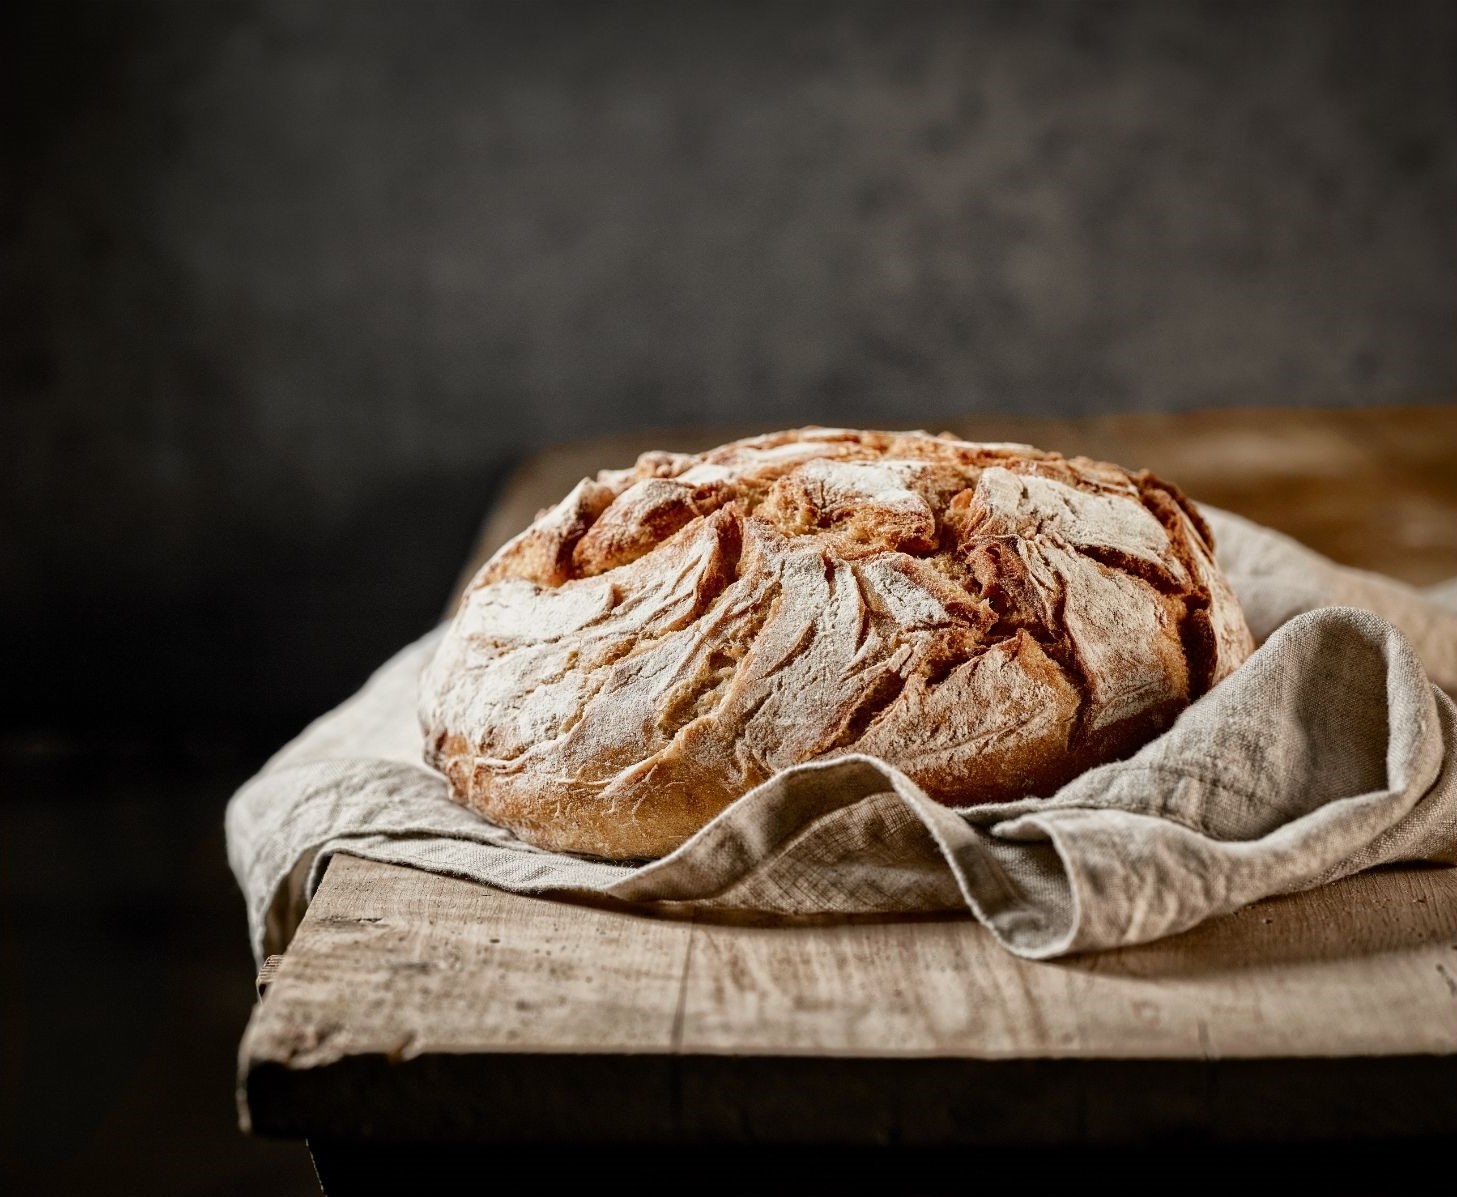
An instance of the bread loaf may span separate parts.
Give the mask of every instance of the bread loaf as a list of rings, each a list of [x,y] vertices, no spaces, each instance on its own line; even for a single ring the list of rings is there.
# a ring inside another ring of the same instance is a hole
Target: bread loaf
[[[786,766],[857,751],[897,765],[939,801],[956,806],[1051,793],[1084,768],[1133,752],[1248,656],[1253,644],[1237,602],[1213,560],[1211,534],[1196,510],[1171,484],[1109,464],[1006,444],[978,444],[927,435],[808,428],[737,442],[703,454],[645,453],[634,467],[589,478],[494,555],[471,583],[421,686],[427,760],[447,776],[457,799],[536,846],[622,860],[666,854],[743,793]]]

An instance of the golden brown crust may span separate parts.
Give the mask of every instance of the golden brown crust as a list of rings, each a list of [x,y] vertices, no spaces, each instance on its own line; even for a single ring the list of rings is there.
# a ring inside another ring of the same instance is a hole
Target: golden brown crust
[[[974,444],[920,434],[804,429],[734,443],[701,455],[646,453],[633,468],[588,478],[489,561],[470,587],[421,689],[427,759],[447,775],[456,798],[538,846],[626,860],[667,853],[745,791],[793,763],[851,752],[871,753],[899,766],[939,801],[960,805],[1048,793],[1087,767],[1132,752],[1241,662],[1253,646],[1237,604],[1213,561],[1210,531],[1182,493],[1148,474],[1018,446]]]

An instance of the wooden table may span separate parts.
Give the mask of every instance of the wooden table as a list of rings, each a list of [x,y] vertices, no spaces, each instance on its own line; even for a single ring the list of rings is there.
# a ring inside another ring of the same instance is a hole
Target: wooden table
[[[270,960],[241,1050],[242,1114],[255,1133],[309,1137],[329,1192],[420,1181],[430,1169],[480,1182],[501,1144],[552,1144],[535,1158],[600,1179],[687,1158],[704,1186],[737,1175],[753,1152],[777,1152],[770,1167],[792,1190],[834,1174],[837,1189],[904,1181],[920,1160],[965,1169],[970,1144],[983,1162],[1035,1147],[1039,1167],[1089,1167],[1087,1155],[1122,1144],[1242,1144],[1241,1153],[1204,1151],[1185,1188],[1249,1167],[1251,1154],[1319,1142],[1296,1162],[1344,1179],[1427,1157],[1452,1172],[1440,1144],[1457,1133],[1457,870],[1393,868],[1254,906],[1161,943],[1047,964],[1016,960],[970,919],[741,922],[652,918],[614,907],[523,897],[421,872],[338,856],[285,956]],[[1336,558],[1422,583],[1457,574],[1457,406],[1337,412],[1232,412],[1072,421],[966,419],[953,430],[976,439],[1019,440],[1155,468],[1199,497],[1284,529]],[[624,464],[643,446],[698,447],[723,439],[724,430],[562,448],[524,464],[486,525],[476,561],[592,467]]]

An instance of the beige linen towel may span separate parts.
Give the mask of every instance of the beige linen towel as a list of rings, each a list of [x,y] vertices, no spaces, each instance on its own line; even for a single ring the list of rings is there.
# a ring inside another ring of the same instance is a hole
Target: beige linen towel
[[[1050,797],[957,810],[942,807],[886,762],[856,755],[789,768],[742,797],[677,851],[638,868],[539,851],[449,800],[445,780],[422,763],[415,685],[439,631],[406,648],[380,669],[358,695],[312,724],[233,797],[227,813],[228,855],[246,897],[254,950],[260,956],[284,949],[331,854],[341,852],[475,880],[518,892],[597,893],[640,904],[707,907],[787,914],[970,910],[1010,951],[1032,959],[1150,941],[1268,896],[1306,889],[1376,865],[1421,860],[1457,865],[1457,708],[1439,686],[1457,693],[1457,611],[1452,584],[1426,592],[1332,563],[1290,539],[1231,515],[1207,510],[1218,541],[1218,555],[1261,646],[1250,660],[1135,756],[1088,771]]]

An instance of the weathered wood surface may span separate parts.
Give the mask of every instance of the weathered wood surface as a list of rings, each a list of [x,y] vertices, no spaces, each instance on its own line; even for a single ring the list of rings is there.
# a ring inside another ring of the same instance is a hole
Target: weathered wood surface
[[[277,965],[241,1047],[245,1110],[258,1132],[377,1139],[911,1143],[1113,1142],[1167,1133],[1225,1139],[1457,1133],[1457,870],[1389,869],[1255,906],[1159,944],[1049,964],[1019,962],[968,919],[750,925],[650,918],[620,910],[510,895],[474,884],[341,856],[333,864],[293,943]],[[966,420],[953,430],[979,439],[1016,439],[1158,469],[1196,495],[1287,530],[1337,559],[1425,583],[1457,573],[1457,408],[1391,411],[1219,413],[1074,422]],[[548,453],[522,468],[483,533],[478,559],[596,466],[622,464],[653,442],[640,438]],[[684,449],[715,443],[731,431],[659,442]]]
[[[730,1139],[800,1141],[1105,1141],[1172,1130],[1230,1136],[1457,1132],[1457,870],[1407,869],[1362,875],[1304,895],[1269,901],[1161,943],[1051,964],[1014,959],[969,919],[747,925],[652,919],[620,910],[529,898],[403,868],[339,857],[280,966],[243,1042],[247,1100],[258,1131],[403,1138]]]
[[[281,959],[251,1034],[251,1046],[292,1067],[311,1068],[367,1051],[404,1058],[427,1051],[810,1054],[860,1057],[916,1055],[987,1058],[1336,1056],[1457,1053],[1457,869],[1413,868],[1366,873],[1305,894],[1270,900],[1161,942],[1048,964],[1013,958],[971,919],[807,921],[758,925],[648,918],[629,911],[522,896],[407,868],[340,856],[309,914],[310,924]]]

